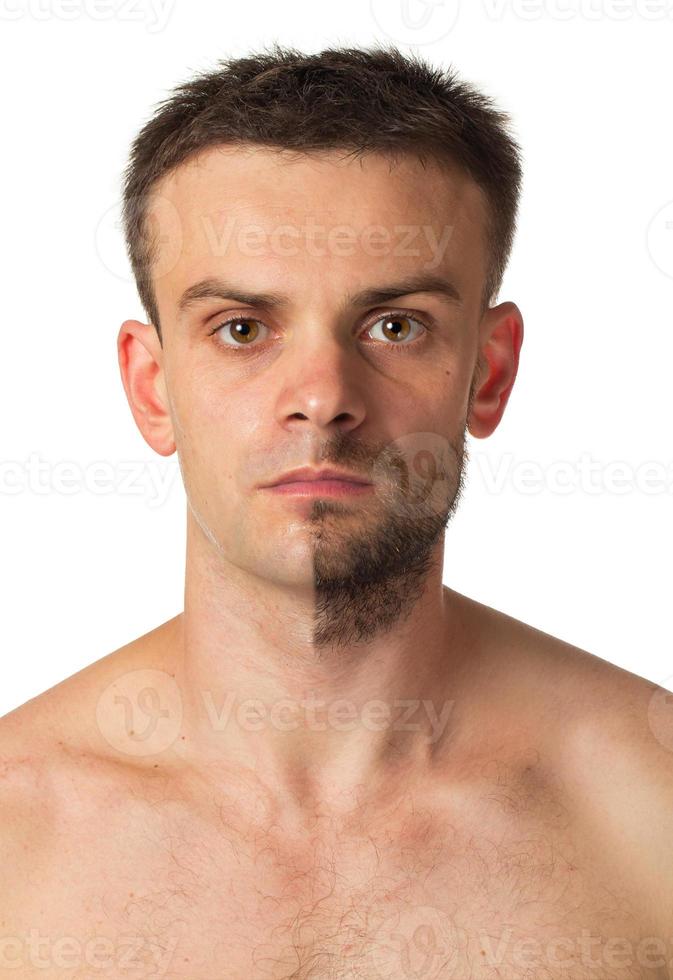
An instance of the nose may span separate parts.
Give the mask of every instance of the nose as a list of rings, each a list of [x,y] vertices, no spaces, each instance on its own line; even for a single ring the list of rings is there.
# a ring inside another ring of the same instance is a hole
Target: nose
[[[288,355],[282,370],[282,384],[277,403],[277,422],[288,430],[313,428],[325,434],[337,432],[349,432],[361,425],[366,415],[364,365],[356,350],[340,339],[323,333],[320,342]]]

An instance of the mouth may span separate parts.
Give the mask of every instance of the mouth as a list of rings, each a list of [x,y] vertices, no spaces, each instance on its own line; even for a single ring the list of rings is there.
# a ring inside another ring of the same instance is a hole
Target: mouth
[[[319,497],[323,496],[338,497],[343,497],[366,494],[374,489],[372,484],[334,478],[329,477],[313,480],[294,480],[281,483],[264,488],[268,491],[276,494],[309,497]]]
[[[269,483],[259,485],[265,489],[275,489],[280,486],[295,485],[295,491],[297,486],[309,485],[314,483],[319,484],[323,493],[352,488],[354,486],[371,486],[370,481],[360,474],[339,468],[305,465],[286,472],[269,481]]]

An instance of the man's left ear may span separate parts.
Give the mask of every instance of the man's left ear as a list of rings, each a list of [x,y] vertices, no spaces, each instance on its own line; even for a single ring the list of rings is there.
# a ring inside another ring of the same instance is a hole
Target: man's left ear
[[[474,382],[476,386],[467,425],[469,431],[476,439],[490,436],[500,422],[517,374],[520,350],[523,340],[523,318],[517,306],[511,302],[504,302],[486,311],[479,325],[479,352],[477,366],[478,376]]]

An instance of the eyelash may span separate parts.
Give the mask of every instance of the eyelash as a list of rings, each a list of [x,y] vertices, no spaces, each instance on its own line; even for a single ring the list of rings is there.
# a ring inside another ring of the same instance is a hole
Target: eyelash
[[[378,322],[386,318],[390,319],[398,316],[406,318],[421,325],[428,333],[432,329],[425,320],[415,315],[413,316],[402,310],[391,310],[379,315],[365,326],[361,332],[365,333]],[[217,323],[213,329],[208,332],[208,336],[213,336],[222,328],[235,323],[250,320],[263,324],[266,328],[271,329],[259,318],[238,315]],[[397,354],[416,347],[421,341],[422,335],[409,343],[396,344],[392,343],[387,344],[382,341],[374,341],[389,348]],[[244,350],[247,345],[238,345],[219,343],[219,348]]]

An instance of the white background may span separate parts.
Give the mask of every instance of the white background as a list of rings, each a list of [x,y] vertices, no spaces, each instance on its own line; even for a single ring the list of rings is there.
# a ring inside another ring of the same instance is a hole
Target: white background
[[[183,608],[185,499],[176,459],[154,455],[135,427],[119,377],[115,337],[124,318],[145,319],[124,256],[117,211],[123,169],[132,137],[172,86],[225,57],[246,54],[276,40],[308,51],[339,44],[367,45],[390,40],[440,66],[452,65],[509,111],[524,152],[525,180],[517,242],[500,298],[517,301],[525,318],[525,337],[518,377],[501,426],[489,440],[468,439],[471,461],[465,495],[447,533],[445,580],[453,588],[669,688],[673,662],[669,620],[673,542],[673,454],[671,447],[673,204],[673,156],[670,94],[673,89],[673,0],[471,0],[424,3],[419,0],[342,0],[337,5],[271,0],[226,5],[197,0],[0,0],[0,69],[3,89],[2,226],[3,319],[0,361],[2,678],[1,714],[175,615]],[[141,471],[133,494],[120,488],[130,462]],[[569,490],[561,493],[552,466],[564,465]],[[596,464],[582,485],[582,459]]]

